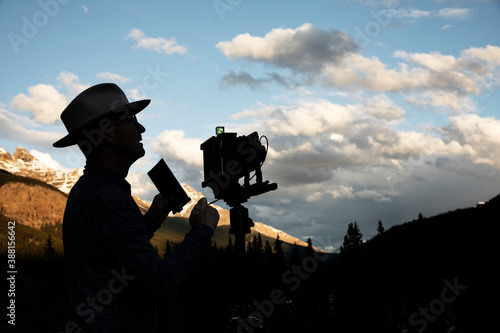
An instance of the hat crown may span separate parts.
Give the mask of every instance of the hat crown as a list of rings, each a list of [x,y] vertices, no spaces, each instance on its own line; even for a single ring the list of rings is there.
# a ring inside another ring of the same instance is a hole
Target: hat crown
[[[87,89],[78,95],[66,108],[61,115],[61,119],[69,133],[70,133],[78,129],[81,125],[86,124],[106,113],[122,106],[129,104],[129,102],[125,94],[116,84],[110,83],[104,83],[93,86]]]

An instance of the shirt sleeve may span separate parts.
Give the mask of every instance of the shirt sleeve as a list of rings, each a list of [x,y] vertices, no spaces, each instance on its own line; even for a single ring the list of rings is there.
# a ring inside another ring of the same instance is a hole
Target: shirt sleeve
[[[146,218],[146,213],[145,215],[144,213],[143,218],[145,222],[148,235],[149,239],[153,238],[155,232],[160,228],[161,224],[157,224],[153,222]]]
[[[185,279],[201,256],[213,233],[212,227],[205,225],[195,225],[186,235],[184,240],[169,257],[161,259],[149,241],[151,232],[148,228],[140,211],[122,206],[107,218],[102,225],[101,240],[107,247],[117,271],[125,270],[137,286],[146,293],[152,296],[163,296],[169,293]]]

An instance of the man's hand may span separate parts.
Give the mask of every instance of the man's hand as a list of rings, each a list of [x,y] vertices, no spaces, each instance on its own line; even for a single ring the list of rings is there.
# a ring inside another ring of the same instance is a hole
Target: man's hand
[[[161,194],[157,194],[154,198],[152,203],[148,211],[144,216],[145,219],[157,226],[160,226],[164,221],[172,210],[173,199],[172,197],[164,199]]]
[[[210,226],[214,231],[219,221],[219,215],[216,209],[208,205],[206,198],[201,198],[198,202],[193,209],[189,218],[190,225],[192,226],[199,223],[204,224]]]

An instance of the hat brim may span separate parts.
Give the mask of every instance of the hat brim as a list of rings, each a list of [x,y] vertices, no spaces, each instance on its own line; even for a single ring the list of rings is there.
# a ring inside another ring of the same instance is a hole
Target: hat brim
[[[125,119],[123,112],[125,111],[125,115],[128,117],[137,114],[149,105],[151,100],[147,99],[148,100],[141,100],[130,103],[108,111],[100,115],[89,120],[64,137],[54,143],[53,142],[53,147],[60,148],[66,147],[77,144],[78,142],[82,140],[82,131],[92,125],[106,118],[112,119],[114,120]]]

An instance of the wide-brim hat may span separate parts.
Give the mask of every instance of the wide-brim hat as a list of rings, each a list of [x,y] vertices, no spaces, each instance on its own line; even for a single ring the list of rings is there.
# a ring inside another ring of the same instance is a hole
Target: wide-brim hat
[[[76,97],[70,103],[61,114],[61,119],[69,133],[64,137],[52,144],[55,147],[65,147],[77,144],[82,137],[83,130],[96,125],[108,123],[126,118],[136,114],[142,110],[150,103],[150,99],[141,100],[133,102],[129,102],[125,94],[116,84],[110,83],[103,83],[91,87],[83,91]]]

